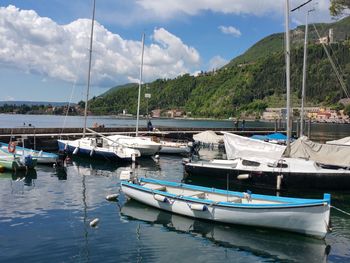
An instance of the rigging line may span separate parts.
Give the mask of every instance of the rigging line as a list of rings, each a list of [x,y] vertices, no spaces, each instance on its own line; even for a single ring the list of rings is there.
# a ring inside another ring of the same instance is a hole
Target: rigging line
[[[339,73],[326,47],[324,43],[321,43],[330,62],[333,69],[334,70],[337,77],[344,92],[348,99],[350,97],[343,79],[341,75]],[[313,26],[315,30],[315,31],[317,34],[318,38],[320,38],[319,32],[318,31],[314,23],[313,22]]]
[[[67,127],[66,126],[65,127],[67,119],[69,112],[69,111],[73,97],[73,96],[75,92],[76,84],[77,80],[75,79],[72,90],[70,96],[68,103],[67,109],[64,119],[63,124],[60,135],[60,140],[62,137],[63,130]]]
[[[293,12],[299,9],[312,1],[313,0],[310,0],[302,4],[291,10],[291,12]]]
[[[331,206],[331,208],[333,208],[340,212],[341,212],[349,216],[350,216],[350,213],[347,212],[341,209],[334,206]]]

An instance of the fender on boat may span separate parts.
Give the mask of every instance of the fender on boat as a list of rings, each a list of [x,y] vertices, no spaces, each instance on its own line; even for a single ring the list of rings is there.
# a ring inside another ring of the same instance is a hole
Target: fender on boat
[[[166,197],[162,195],[157,194],[153,195],[154,199],[158,201],[159,202],[167,202],[168,201],[167,197]]]
[[[207,211],[208,209],[206,205],[200,204],[191,204],[190,207],[192,210],[199,211]]]

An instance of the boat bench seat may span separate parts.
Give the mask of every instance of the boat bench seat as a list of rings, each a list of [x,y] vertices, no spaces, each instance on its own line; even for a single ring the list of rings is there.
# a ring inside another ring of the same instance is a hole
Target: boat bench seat
[[[242,199],[238,197],[230,197],[228,200],[228,202],[237,203],[242,203]]]
[[[205,197],[205,193],[203,192],[198,192],[196,193],[188,196],[200,198],[204,199]]]
[[[153,190],[164,191],[166,190],[166,187],[162,185],[160,185],[145,183],[147,184],[142,185],[143,187],[148,188]]]

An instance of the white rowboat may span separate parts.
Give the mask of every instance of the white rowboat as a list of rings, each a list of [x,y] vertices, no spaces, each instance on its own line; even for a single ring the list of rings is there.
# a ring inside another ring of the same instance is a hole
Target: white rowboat
[[[330,219],[330,195],[325,193],[323,199],[310,199],[294,198],[271,196],[229,191],[192,185],[145,178],[131,181],[126,177],[121,178],[121,190],[129,197],[143,203],[160,209],[190,217],[226,223],[272,228],[296,232],[321,238],[325,237],[328,231]]]

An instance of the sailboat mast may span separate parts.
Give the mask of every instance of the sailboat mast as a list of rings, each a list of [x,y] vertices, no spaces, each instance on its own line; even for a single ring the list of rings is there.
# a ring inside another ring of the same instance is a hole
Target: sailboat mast
[[[304,46],[303,68],[303,72],[302,89],[301,109],[301,115],[300,132],[300,136],[303,136],[304,130],[304,107],[305,97],[306,81],[306,77],[307,59],[307,53],[308,35],[308,18],[309,10],[306,15],[305,31]]]
[[[94,29],[95,11],[95,1],[97,0],[94,0],[93,3],[93,10],[91,28],[90,41],[89,56],[89,60],[88,77],[87,88],[85,104],[84,115],[84,120],[83,137],[85,137],[87,124],[87,115],[88,103],[90,86],[91,74],[91,70],[92,52],[93,35]]]
[[[310,12],[314,11],[314,9],[311,9],[310,11],[309,9],[306,15],[305,29],[304,48],[303,68],[303,72],[302,89],[301,111],[301,121],[300,132],[300,136],[303,136],[304,132],[304,118],[305,114],[304,109],[305,98],[306,84],[306,79],[307,59],[307,55],[308,35],[308,17]]]
[[[290,149],[291,127],[291,118],[290,91],[290,46],[289,25],[289,0],[286,0],[285,3],[285,43],[286,51],[285,49],[286,70],[286,90],[287,96],[286,111],[287,117],[286,115],[287,126],[286,124],[287,132],[287,141],[286,156],[288,157],[290,154]]]
[[[141,61],[140,68],[139,85],[138,96],[137,113],[136,130],[136,136],[138,136],[139,120],[140,103],[141,91],[142,80],[143,66],[144,48],[144,43],[145,35],[143,32],[142,39],[142,44]]]

